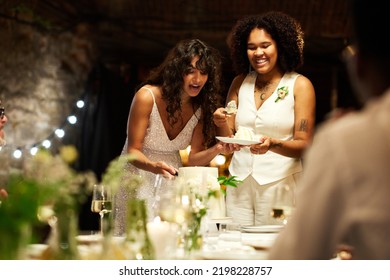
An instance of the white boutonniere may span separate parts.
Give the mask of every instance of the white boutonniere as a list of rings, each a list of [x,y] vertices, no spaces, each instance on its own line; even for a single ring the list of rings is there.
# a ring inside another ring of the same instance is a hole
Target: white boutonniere
[[[283,86],[283,87],[278,88],[277,93],[278,96],[277,97],[275,100],[275,102],[279,102],[277,101],[282,100],[287,96],[288,92],[288,88],[287,86]]]

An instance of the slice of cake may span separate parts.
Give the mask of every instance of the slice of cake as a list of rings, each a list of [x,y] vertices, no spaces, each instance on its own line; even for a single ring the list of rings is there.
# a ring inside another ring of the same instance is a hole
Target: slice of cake
[[[237,105],[235,100],[231,100],[233,101],[230,101],[227,105],[225,109],[226,114],[230,115],[232,114],[236,114],[237,112]]]
[[[253,130],[249,128],[241,126],[240,125],[237,131],[234,136],[235,139],[246,140],[254,140],[255,136]]]

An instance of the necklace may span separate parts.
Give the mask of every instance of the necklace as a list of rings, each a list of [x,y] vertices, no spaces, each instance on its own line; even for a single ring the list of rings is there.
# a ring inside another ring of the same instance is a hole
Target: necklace
[[[255,87],[255,93],[261,94],[260,95],[259,97],[261,101],[264,101],[266,98],[270,89],[271,89],[274,83],[269,81],[265,82],[263,82],[256,80]]]

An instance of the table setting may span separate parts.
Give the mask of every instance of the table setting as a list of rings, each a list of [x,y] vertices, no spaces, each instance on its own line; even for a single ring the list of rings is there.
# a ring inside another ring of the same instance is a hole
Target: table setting
[[[219,176],[217,167],[179,167],[179,175],[170,181],[160,175],[156,175],[155,189],[152,219],[147,218],[147,208],[144,200],[136,197],[129,197],[127,207],[127,230],[122,236],[115,236],[113,231],[112,198],[119,187],[124,184],[123,178],[125,166],[132,157],[121,157],[110,163],[100,182],[83,175],[83,181],[57,157],[52,156],[46,152],[42,153],[30,163],[29,177],[18,177],[17,183],[13,187],[22,189],[33,186],[37,195],[49,193],[50,196],[37,197],[32,201],[30,215],[19,226],[28,225],[31,229],[46,222],[50,230],[47,238],[41,242],[34,242],[35,238],[26,236],[19,245],[15,242],[15,254],[4,254],[4,259],[32,259],[36,260],[63,259],[89,260],[106,259],[118,260],[135,259],[139,260],[156,259],[266,259],[268,250],[282,227],[277,225],[257,226],[244,226],[233,222],[232,218],[226,216],[225,196],[227,187],[236,186],[241,182],[233,177]],[[95,232],[79,232],[77,228],[77,206],[81,191],[85,192],[81,195],[84,199],[89,189],[92,199],[90,211],[100,216],[99,230]],[[58,172],[59,166],[65,170],[58,179],[53,177],[51,185],[47,185],[47,179],[39,181],[36,175],[47,178],[55,173],[48,167],[55,167]],[[142,178],[129,177],[127,173],[126,184],[133,193],[142,182]],[[7,201],[0,209],[6,217],[19,210]],[[69,195],[66,200],[60,198],[64,189]],[[79,184],[75,187],[69,188],[70,184]],[[49,204],[45,199],[50,197]],[[48,207],[50,211],[42,211]],[[284,215],[279,214],[276,219]]]
[[[182,248],[177,244],[175,236],[177,228],[165,224],[165,231],[160,231],[164,226],[159,227],[150,223],[148,225],[148,233],[155,250],[155,259],[163,260],[186,259],[210,260],[223,259],[228,260],[263,259],[267,259],[269,250],[278,234],[278,232],[246,232],[242,229],[237,233],[218,232],[208,233],[204,236],[202,248],[191,255],[186,255]],[[120,244],[124,241],[125,237],[111,237],[109,243],[110,248],[106,252],[102,252],[104,239],[99,232],[84,232],[76,236],[78,252],[80,260],[96,260],[101,259],[122,260],[126,259]],[[45,259],[45,252],[49,249],[49,244],[29,244],[27,246],[24,259],[37,260]]]

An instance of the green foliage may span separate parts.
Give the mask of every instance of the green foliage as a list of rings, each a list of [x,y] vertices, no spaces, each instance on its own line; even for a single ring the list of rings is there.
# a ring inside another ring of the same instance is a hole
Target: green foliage
[[[9,194],[9,197],[2,202],[0,208],[0,259],[19,259],[20,249],[39,237],[32,235],[32,227],[39,224],[39,221],[37,217],[37,212],[39,205],[40,190],[38,185],[33,180],[25,180],[19,175],[11,175],[7,186]]]
[[[237,180],[237,176],[232,176],[228,177],[224,176],[219,176],[218,178],[218,182],[221,186],[221,190],[224,195],[226,195],[226,187],[230,186],[231,187],[237,187],[237,183],[238,184],[243,182],[241,180]]]

